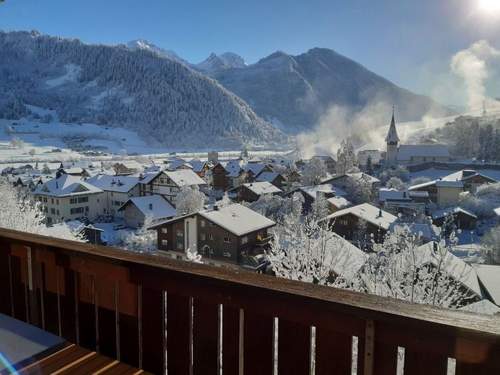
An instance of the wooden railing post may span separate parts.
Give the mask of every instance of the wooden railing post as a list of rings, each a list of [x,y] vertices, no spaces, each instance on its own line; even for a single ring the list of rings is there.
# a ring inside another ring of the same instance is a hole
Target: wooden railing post
[[[363,375],[373,375],[374,361],[374,341],[375,329],[373,320],[366,320],[365,338],[364,343],[365,343],[364,350],[364,370]]]

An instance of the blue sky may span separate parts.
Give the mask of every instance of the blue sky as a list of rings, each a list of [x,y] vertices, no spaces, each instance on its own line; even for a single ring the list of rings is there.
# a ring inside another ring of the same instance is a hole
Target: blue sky
[[[500,47],[500,17],[478,10],[478,0],[272,0],[230,1],[226,0],[192,1],[147,0],[143,1],[118,0],[6,0],[0,7],[0,30],[34,30],[53,35],[78,38],[87,43],[117,44],[140,38],[146,39],[164,48],[173,50],[190,62],[199,62],[212,52],[232,51],[239,54],[251,63],[277,50],[298,54],[316,46],[331,48],[361,63],[370,69],[402,86],[420,93],[433,94],[436,77],[448,81],[447,73],[451,56],[477,40],[485,39],[498,48]]]

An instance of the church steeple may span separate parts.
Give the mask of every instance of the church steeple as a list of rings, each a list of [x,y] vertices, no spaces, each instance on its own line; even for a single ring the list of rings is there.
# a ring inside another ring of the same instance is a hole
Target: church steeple
[[[393,105],[393,109],[391,122],[389,130],[385,140],[387,144],[396,145],[398,144],[400,140],[398,136],[395,122],[394,107]]]

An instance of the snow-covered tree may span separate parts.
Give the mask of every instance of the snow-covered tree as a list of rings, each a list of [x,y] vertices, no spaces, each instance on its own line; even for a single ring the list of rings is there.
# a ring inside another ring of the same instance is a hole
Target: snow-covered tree
[[[407,168],[403,166],[396,166],[398,167],[393,167],[385,169],[380,173],[379,178],[383,184],[387,183],[392,177],[396,177],[401,180],[401,181],[406,182],[409,180],[410,174]]]
[[[467,194],[462,196],[460,200],[460,206],[465,209],[470,211],[482,219],[489,219],[495,216],[493,209],[500,206],[500,183],[496,183],[492,184],[488,184],[479,186],[474,194]]]
[[[304,222],[298,221],[292,218],[288,218],[273,231],[274,237],[267,255],[274,273],[278,277],[324,285],[337,286],[345,286],[348,281],[334,272],[335,266],[342,270],[344,263],[347,267],[353,261],[347,257],[343,249],[347,245],[346,241],[313,220],[308,219]]]
[[[419,177],[418,177],[411,179],[410,183],[409,181],[409,186],[412,186],[421,184],[426,183],[431,181],[431,179],[427,177],[423,176]]]
[[[461,281],[467,279],[472,269],[464,263],[458,265],[450,251],[454,238],[448,244],[443,240],[428,245],[425,249],[420,248],[421,242],[419,236],[411,232],[408,227],[399,226],[392,232],[388,233],[383,244],[373,244],[373,251],[361,274],[362,289],[368,293],[400,299],[415,303],[427,304],[451,308],[456,308],[467,303],[469,296],[463,289]]]
[[[400,191],[404,190],[406,187],[406,186],[402,180],[400,178],[396,177],[392,177],[387,181],[386,186],[388,188],[392,188],[397,190]]]
[[[302,185],[315,185],[320,183],[327,175],[327,168],[325,164],[321,159],[317,158],[313,158],[303,167],[302,176]]]
[[[340,147],[337,152],[336,173],[340,175],[347,173],[352,171],[354,167],[356,167],[357,163],[356,156],[353,144],[349,138],[342,140]]]
[[[176,198],[176,208],[177,216],[180,216],[196,212],[202,209],[204,205],[206,196],[203,193],[199,191],[198,187],[192,187],[186,186],[181,188]]]
[[[318,221],[324,218],[329,215],[330,211],[329,210],[329,203],[325,195],[320,192],[319,192],[311,205],[311,209],[309,215],[311,219],[311,220]]]
[[[500,264],[500,226],[496,226],[486,233],[482,240],[482,244],[485,251],[486,258],[492,263]]]
[[[152,219],[148,217],[145,218],[144,225],[135,231],[127,232],[123,231],[119,232],[118,239],[121,247],[131,251],[142,252],[153,252],[157,250],[157,234],[155,230],[148,230],[152,223]]]
[[[282,222],[286,217],[291,216],[295,218],[299,218],[302,212],[304,200],[303,196],[299,193],[295,193],[290,197],[281,197],[277,195],[271,195],[267,194],[263,195],[256,201],[248,204],[248,207],[266,217],[276,222]]]
[[[2,208],[0,211],[0,227],[36,234],[47,235],[54,237],[72,240],[81,240],[81,237],[73,233],[69,227],[63,223],[59,225],[49,228],[44,224],[45,220],[45,216],[40,207],[40,203],[32,200],[30,196],[23,190],[18,190],[11,185],[4,179],[0,179],[0,195],[2,198]]]
[[[372,201],[372,197],[373,193],[372,189],[372,185],[369,179],[366,175],[362,175],[359,178],[355,177],[349,177],[346,181],[345,190],[348,194],[347,198],[355,204],[359,204]]]

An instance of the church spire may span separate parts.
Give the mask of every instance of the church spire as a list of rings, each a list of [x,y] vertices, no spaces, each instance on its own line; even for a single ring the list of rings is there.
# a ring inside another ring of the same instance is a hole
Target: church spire
[[[389,130],[385,140],[389,144],[397,144],[400,140],[398,136],[396,128],[394,111],[394,107],[393,105],[393,109],[391,122]]]

